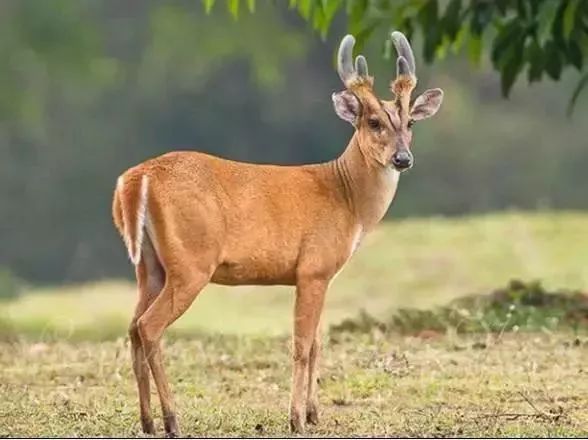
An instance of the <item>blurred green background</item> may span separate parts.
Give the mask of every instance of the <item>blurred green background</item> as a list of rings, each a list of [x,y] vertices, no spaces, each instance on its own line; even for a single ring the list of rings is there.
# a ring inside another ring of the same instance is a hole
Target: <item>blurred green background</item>
[[[11,284],[52,287],[73,283],[132,277],[132,269],[110,219],[111,198],[117,176],[127,168],[150,157],[175,149],[195,149],[233,159],[264,163],[297,164],[330,160],[342,152],[353,130],[337,118],[332,108],[330,94],[343,88],[334,68],[334,49],[350,26],[344,12],[335,16],[324,38],[304,16],[296,2],[256,2],[253,14],[243,4],[236,20],[232,3],[219,2],[207,15],[201,1],[61,0],[5,0],[0,3],[0,264],[4,291],[14,291]],[[444,107],[435,118],[416,126],[413,149],[417,166],[403,177],[388,219],[451,215],[455,220],[402,222],[398,230],[393,223],[381,229],[382,250],[365,249],[363,259],[340,284],[359,298],[374,280],[390,303],[395,281],[384,282],[391,269],[381,261],[392,261],[425,286],[405,285],[404,295],[414,288],[429,296],[451,288],[453,295],[504,282],[510,276],[540,277],[584,287],[588,270],[580,258],[581,229],[586,222],[582,213],[557,216],[556,210],[586,211],[588,180],[588,99],[581,95],[570,118],[565,113],[582,71],[564,68],[558,82],[547,78],[529,85],[523,76],[516,81],[508,99],[502,97],[500,76],[491,62],[490,46],[484,46],[478,68],[471,63],[471,47],[436,55],[434,63],[425,63],[427,37],[415,32],[412,39],[417,57],[418,92],[432,86],[445,89]],[[378,92],[387,97],[389,80],[395,75],[394,61],[384,57],[386,28],[381,26],[363,43]],[[98,288],[87,307],[94,311],[98,302],[116,303],[119,297],[125,314],[130,313],[132,296],[101,294]],[[38,300],[5,305],[9,317],[50,307]],[[511,214],[460,220],[460,216],[511,210],[538,211],[538,215]],[[404,251],[418,260],[438,255],[423,267],[402,258]],[[477,247],[493,246],[479,261],[469,253]],[[454,274],[467,267],[468,273],[450,283],[442,274]],[[441,232],[423,244],[416,238],[433,230]],[[544,255],[553,245],[570,253]],[[85,312],[63,306],[65,316]],[[74,284],[68,296],[87,291]],[[449,248],[463,252],[445,260]],[[453,249],[453,233],[464,247]],[[133,290],[125,282],[113,290]],[[411,2],[424,9],[427,2]],[[455,2],[439,2],[441,9]]]

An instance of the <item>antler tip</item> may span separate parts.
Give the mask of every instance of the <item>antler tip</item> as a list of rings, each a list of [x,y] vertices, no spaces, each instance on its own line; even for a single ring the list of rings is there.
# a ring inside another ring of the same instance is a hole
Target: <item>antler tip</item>
[[[343,43],[348,41],[354,43],[355,43],[355,37],[351,34],[347,34],[343,37],[342,42]]]
[[[357,73],[360,77],[366,77],[369,75],[367,62],[366,58],[362,55],[358,55],[356,58],[355,63],[355,69]]]
[[[354,74],[353,60],[352,57],[353,49],[355,42],[355,38],[350,34],[346,34],[343,38],[340,44],[338,52],[338,72],[341,79],[345,84],[351,79]]]

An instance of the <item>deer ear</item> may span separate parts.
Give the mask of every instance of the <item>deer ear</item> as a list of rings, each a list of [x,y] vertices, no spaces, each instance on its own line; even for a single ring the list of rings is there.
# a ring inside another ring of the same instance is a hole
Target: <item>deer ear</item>
[[[434,115],[440,108],[443,98],[443,90],[436,88],[438,89],[429,89],[416,98],[410,112],[410,118],[416,121],[428,118]]]
[[[333,93],[332,98],[335,111],[339,117],[355,126],[359,118],[361,111],[361,105],[357,97],[352,93],[345,89],[344,91]]]

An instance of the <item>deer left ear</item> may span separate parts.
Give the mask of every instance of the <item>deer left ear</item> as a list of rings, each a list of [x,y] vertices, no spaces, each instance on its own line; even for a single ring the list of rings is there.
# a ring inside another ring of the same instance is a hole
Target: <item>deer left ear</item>
[[[332,94],[332,99],[335,110],[338,116],[342,119],[348,122],[354,126],[356,126],[358,120],[361,112],[361,104],[354,94],[347,90],[343,90],[343,91]]]
[[[440,108],[443,98],[443,90],[436,88],[438,89],[429,89],[416,98],[410,112],[410,118],[416,121],[428,118],[434,115]]]

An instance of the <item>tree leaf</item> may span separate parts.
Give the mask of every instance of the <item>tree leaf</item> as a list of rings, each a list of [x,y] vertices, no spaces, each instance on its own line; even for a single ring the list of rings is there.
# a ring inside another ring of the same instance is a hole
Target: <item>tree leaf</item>
[[[526,19],[529,15],[531,12],[529,8],[529,3],[525,0],[517,0],[517,10],[519,19]]]
[[[228,8],[230,13],[235,20],[238,19],[239,11],[239,0],[227,0],[228,2]]]
[[[368,6],[368,0],[347,0],[346,11],[348,18],[348,25],[349,31],[353,34],[357,33],[361,28],[363,18]]]
[[[460,28],[461,23],[460,20],[460,15],[462,4],[462,0],[451,0],[445,11],[442,21],[443,26],[445,34],[449,37],[451,41],[455,40]]]
[[[506,15],[507,11],[508,11],[508,7],[510,4],[510,0],[495,0],[495,4],[499,12],[502,16]]]
[[[507,47],[501,57],[501,88],[504,97],[508,97],[511,89],[519,74],[522,69],[524,60],[523,53],[523,45],[524,39],[520,38],[508,47]]]
[[[542,2],[542,3],[536,18],[537,26],[537,36],[539,44],[543,46],[550,37],[551,35],[553,25],[560,2],[552,0],[547,0]]]
[[[428,0],[419,11],[417,17],[423,31],[424,37],[424,41],[423,50],[424,58],[427,62],[431,62],[434,58],[437,47],[440,41],[441,34],[440,25],[438,18],[438,4],[437,0]]]
[[[545,62],[545,58],[544,53],[541,47],[538,43],[536,39],[532,39],[531,43],[527,47],[525,57],[529,65],[528,74],[528,81],[531,82],[539,81],[541,78],[544,70]]]
[[[254,13],[256,8],[256,0],[247,0],[247,3],[248,9],[250,13]]]
[[[481,35],[486,28],[490,22],[492,18],[492,6],[491,2],[476,1],[471,3],[471,11],[470,28],[473,34]]]
[[[568,105],[567,111],[567,115],[570,116],[572,114],[578,98],[583,90],[588,84],[588,71],[580,79],[574,90],[574,91]]]
[[[313,2],[312,0],[298,0],[297,4],[298,6],[298,10],[301,15],[304,19],[308,21],[312,10],[312,6]]]
[[[563,32],[565,39],[569,40],[573,30],[576,18],[576,12],[579,4],[579,0],[569,0],[565,9],[563,17]]]
[[[579,70],[581,70],[583,66],[583,55],[580,46],[577,41],[572,39],[569,42],[567,49],[567,58],[570,63]]]
[[[423,4],[418,13],[418,19],[422,27],[425,31],[425,33],[432,27],[437,25],[438,17],[438,4],[437,0],[429,0]]]
[[[435,58],[436,52],[441,44],[441,35],[438,28],[433,28],[427,32],[424,45],[423,52],[425,61],[431,63]]]
[[[561,46],[564,45],[565,47],[565,39],[563,33],[563,18],[565,10],[567,3],[566,1],[559,1],[557,10],[554,19],[552,27],[552,37],[555,43]]]
[[[545,47],[546,59],[545,69],[548,74],[553,80],[557,80],[560,78],[562,67],[560,56],[557,46],[553,40],[550,40]]]
[[[320,28],[323,38],[325,38],[331,23],[335,15],[342,5],[342,0],[321,0],[321,2],[323,13],[323,22],[321,28]]]
[[[214,6],[215,0],[203,0],[204,9],[206,14],[209,14]]]
[[[504,25],[494,40],[491,53],[491,59],[493,64],[496,68],[501,69],[508,62],[508,58],[510,51],[509,49],[514,41],[518,41],[524,32],[518,19],[514,18]]]
[[[322,6],[318,5],[317,4],[318,7],[313,8],[312,13],[312,20],[313,28],[321,33],[321,35],[324,39],[323,33],[323,31],[325,24],[325,18]]]

